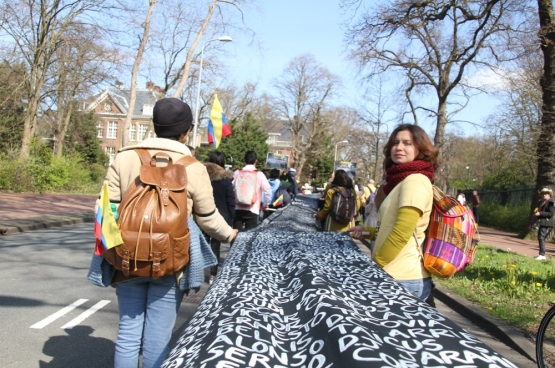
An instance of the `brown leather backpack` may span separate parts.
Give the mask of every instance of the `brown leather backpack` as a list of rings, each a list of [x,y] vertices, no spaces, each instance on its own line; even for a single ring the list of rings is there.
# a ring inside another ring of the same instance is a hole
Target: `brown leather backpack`
[[[189,255],[190,237],[188,225],[187,196],[187,177],[185,167],[197,161],[189,156],[183,157],[174,163],[171,157],[167,153],[161,152],[155,153],[152,157],[146,149],[135,149],[141,160],[140,174],[128,188],[118,208],[120,215],[118,223],[124,243],[108,250],[104,254],[104,258],[118,270],[122,271],[125,276],[143,276],[155,279],[164,275],[173,274],[183,269],[189,263]],[[168,165],[164,167],[158,167],[156,158],[167,157]]]

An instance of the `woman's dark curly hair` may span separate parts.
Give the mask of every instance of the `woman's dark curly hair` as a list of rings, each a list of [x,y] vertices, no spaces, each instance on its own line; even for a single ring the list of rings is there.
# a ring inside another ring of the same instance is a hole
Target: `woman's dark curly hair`
[[[396,127],[389,137],[388,141],[383,150],[384,156],[384,170],[394,165],[394,163],[391,157],[391,150],[394,145],[396,137],[399,132],[407,130],[411,133],[414,146],[418,149],[419,153],[415,160],[421,160],[426,161],[433,165],[435,170],[439,166],[438,155],[438,150],[433,144],[425,131],[417,125],[409,124],[403,124]]]
[[[335,171],[335,173],[334,178],[331,184],[333,186],[340,186],[344,187],[348,189],[354,189],[352,180],[349,176],[345,170],[339,169]]]

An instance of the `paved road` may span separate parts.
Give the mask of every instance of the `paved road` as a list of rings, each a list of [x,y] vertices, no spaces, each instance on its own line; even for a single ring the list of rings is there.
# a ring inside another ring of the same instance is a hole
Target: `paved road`
[[[80,367],[111,367],[117,327],[117,305],[114,290],[95,287],[85,281],[94,241],[91,223],[0,237],[0,249],[3,253],[4,264],[0,271],[4,283],[0,297],[0,359],[3,367],[73,367],[78,360]],[[91,196],[56,196],[32,194],[0,194],[0,218],[13,219],[30,216],[82,212],[93,207],[95,198]],[[464,328],[471,332],[520,367],[536,367],[533,363],[499,342],[446,306],[438,304],[439,310]],[[513,235],[489,229],[482,229],[482,242],[530,256],[537,255],[537,242],[516,239]],[[194,312],[204,293],[200,293],[184,300],[174,332],[174,343],[187,320]],[[59,318],[38,328],[29,328],[79,300],[79,305]],[[70,329],[62,328],[83,313],[83,320]],[[550,245],[547,253],[555,254],[555,248]]]
[[[93,225],[89,223],[0,237],[3,264],[0,270],[0,278],[3,282],[0,298],[0,359],[2,367],[18,368],[41,367],[94,367],[103,368],[112,366],[118,319],[117,302],[114,289],[97,287],[87,282],[86,277],[94,245]],[[175,330],[174,341],[179,337],[179,332],[198,306],[187,302],[201,302],[198,298],[185,299]]]

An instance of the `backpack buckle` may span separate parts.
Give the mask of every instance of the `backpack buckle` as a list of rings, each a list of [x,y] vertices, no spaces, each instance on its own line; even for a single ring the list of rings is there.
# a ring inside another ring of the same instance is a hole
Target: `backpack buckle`
[[[152,271],[152,278],[154,279],[158,279],[156,278],[160,277],[161,271],[160,262],[161,256],[161,252],[155,251],[157,252],[153,252]]]
[[[130,267],[130,261],[129,250],[124,250],[123,252],[122,259],[122,272],[123,272],[125,276],[128,276],[129,275]]]

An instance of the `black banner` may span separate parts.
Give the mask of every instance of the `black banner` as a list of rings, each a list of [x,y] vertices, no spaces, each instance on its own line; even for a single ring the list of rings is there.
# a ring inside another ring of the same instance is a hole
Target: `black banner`
[[[421,300],[413,296],[369,259],[346,234],[316,232],[311,216],[315,211],[315,203],[305,201],[301,200],[273,215],[255,230],[239,234],[216,280],[188,324],[176,346],[162,367],[413,367],[516,367]],[[310,231],[296,231],[295,217]]]

